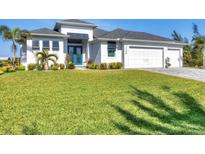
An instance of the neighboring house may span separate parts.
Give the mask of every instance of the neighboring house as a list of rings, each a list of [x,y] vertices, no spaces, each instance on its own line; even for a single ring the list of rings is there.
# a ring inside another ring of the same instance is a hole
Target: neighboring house
[[[141,32],[130,31],[121,29],[116,29],[112,31],[107,31],[100,29],[99,30],[95,24],[89,23],[81,20],[73,19],[68,20],[63,20],[56,23],[54,29],[52,30],[45,28],[35,30],[31,31],[31,37],[27,37],[27,43],[23,46],[22,63],[26,66],[31,63],[36,63],[35,53],[44,49],[48,49],[50,53],[54,53],[58,55],[58,63],[65,63],[65,58],[67,53],[71,58],[73,63],[78,67],[86,65],[86,61],[90,59],[95,63],[101,63],[122,62],[125,68],[142,68],[161,67],[165,67],[165,60],[168,56],[170,59],[171,67],[182,67],[182,59],[183,51],[182,49],[184,44],[167,38],[147,33]]]

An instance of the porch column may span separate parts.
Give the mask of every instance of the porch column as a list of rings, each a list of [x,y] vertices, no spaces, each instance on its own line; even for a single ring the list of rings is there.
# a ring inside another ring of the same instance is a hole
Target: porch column
[[[87,60],[86,58],[87,61],[90,57],[89,48],[89,42],[87,41],[86,45],[86,49],[87,57],[86,55]]]

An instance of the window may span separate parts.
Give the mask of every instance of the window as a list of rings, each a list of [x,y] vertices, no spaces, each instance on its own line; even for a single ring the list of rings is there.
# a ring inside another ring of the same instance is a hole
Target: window
[[[52,44],[52,50],[55,51],[59,51],[59,41],[53,41]]]
[[[116,47],[116,42],[108,42],[108,57],[115,57]]]
[[[43,40],[43,50],[49,50],[50,49],[49,45],[49,41],[45,40],[44,42]]]
[[[32,50],[40,50],[39,44],[39,40],[33,40],[32,43]]]

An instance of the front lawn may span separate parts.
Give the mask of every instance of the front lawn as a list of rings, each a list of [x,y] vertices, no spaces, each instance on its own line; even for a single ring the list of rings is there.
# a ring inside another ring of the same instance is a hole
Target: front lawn
[[[205,134],[205,83],[174,77],[142,71],[132,70],[102,71],[94,70],[66,70],[62,71],[29,71],[6,74],[0,76],[0,134]]]

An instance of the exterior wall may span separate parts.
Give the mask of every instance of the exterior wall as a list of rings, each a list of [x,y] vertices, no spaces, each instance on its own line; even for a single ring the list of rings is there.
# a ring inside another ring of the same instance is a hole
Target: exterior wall
[[[64,63],[65,61],[65,55],[66,55],[64,51],[65,47],[64,46],[64,40],[62,38],[46,37],[34,37],[33,35],[32,39],[30,38],[28,38],[26,43],[27,45],[26,59],[23,64],[24,65],[26,66],[31,63],[36,63],[36,58],[35,56],[36,52],[41,51],[42,51],[43,41],[44,40],[49,40],[49,42],[50,48],[49,53],[56,54],[58,57],[57,63]],[[40,50],[34,51],[36,50],[32,50],[32,40],[39,40],[39,42]],[[59,41],[59,51],[53,51],[52,48],[52,41]]]
[[[93,59],[93,62],[98,64],[101,63],[101,44],[98,42],[94,43],[89,45],[90,50],[89,51],[89,56],[91,57],[89,57],[92,61]]]
[[[122,62],[122,48],[123,48],[121,43],[120,42],[116,42],[116,48],[115,57],[108,57],[108,52],[107,48],[108,46],[107,42],[103,42],[99,43],[101,44],[101,63],[105,63],[118,62]]]
[[[92,41],[93,39],[93,28],[91,27],[75,26],[61,25],[60,29],[59,27],[59,32],[63,33],[63,34],[67,35],[67,33],[75,33],[88,34],[89,40],[87,41],[83,41],[82,45],[83,49],[83,55],[82,53],[83,61],[83,66],[87,65],[86,64],[86,60],[90,57],[89,53],[90,53],[89,49],[90,51],[89,45],[89,41]],[[65,48],[66,54],[68,50],[67,48],[67,45],[64,46],[66,46]],[[63,42],[66,44],[67,44],[67,42]]]
[[[90,41],[94,40],[93,39],[93,28],[91,27],[87,27],[73,26],[61,25],[60,30],[59,28],[59,32],[63,33],[63,34],[67,35],[67,33],[77,33],[88,34],[89,40]]]

